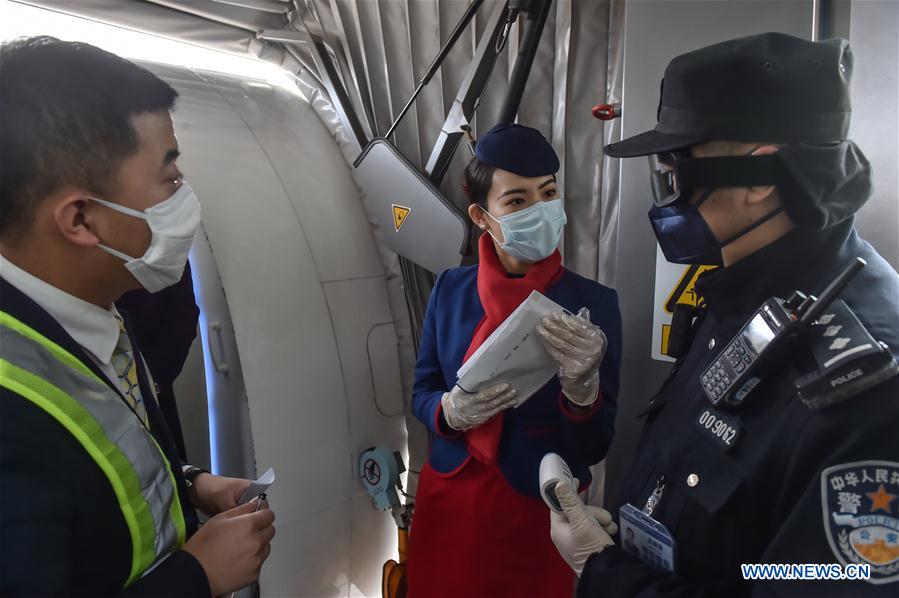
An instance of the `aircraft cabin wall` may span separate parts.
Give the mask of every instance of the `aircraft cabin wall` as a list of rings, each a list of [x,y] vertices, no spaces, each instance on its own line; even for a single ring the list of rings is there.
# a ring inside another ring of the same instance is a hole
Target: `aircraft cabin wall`
[[[203,361],[190,359],[179,386],[209,389],[211,465],[218,474],[253,477],[273,466],[278,478],[269,495],[278,517],[278,532],[260,581],[266,595],[338,596],[379,594],[381,565],[396,554],[396,527],[389,514],[375,510],[358,476],[357,457],[370,446],[404,447],[406,442],[397,344],[382,265],[352,177],[334,140],[306,100],[265,83],[162,65],[145,64],[176,87],[181,95],[174,118],[183,156],[179,161],[203,204],[203,229],[191,256],[201,317]],[[190,437],[207,422],[189,417],[197,402],[182,395],[181,402],[195,405],[182,411],[186,436]]]
[[[857,215],[856,222],[859,231],[895,269],[899,269],[899,35],[899,2],[881,1],[858,1],[850,3],[848,19],[835,34],[848,36],[854,49],[855,69],[852,87],[853,113],[849,137],[855,141],[871,161],[874,178],[874,192],[872,197]]]

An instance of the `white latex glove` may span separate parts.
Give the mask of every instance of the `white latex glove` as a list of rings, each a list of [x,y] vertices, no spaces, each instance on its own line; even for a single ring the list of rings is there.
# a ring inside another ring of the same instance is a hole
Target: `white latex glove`
[[[551,537],[558,551],[569,566],[580,576],[587,560],[592,554],[601,552],[606,547],[614,544],[611,536],[617,533],[618,529],[609,512],[602,508],[585,505],[568,482],[561,482],[556,486],[555,493],[565,513],[561,515],[550,510],[551,524]]]
[[[558,376],[565,396],[573,403],[582,407],[588,407],[597,399],[599,387],[599,365],[605,355],[607,340],[602,330],[590,322],[590,311],[586,308],[581,308],[576,316],[560,313],[550,315],[543,318],[537,329],[543,346],[558,363],[560,367]]]
[[[467,393],[455,385],[451,391],[444,394],[441,400],[444,418],[450,427],[459,431],[464,431],[479,426],[501,411],[515,406],[517,391],[507,383],[500,383],[473,393]]]

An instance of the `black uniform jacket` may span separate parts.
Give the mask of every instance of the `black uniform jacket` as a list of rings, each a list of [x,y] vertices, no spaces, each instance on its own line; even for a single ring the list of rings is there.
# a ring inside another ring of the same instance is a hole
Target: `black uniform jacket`
[[[197,324],[200,311],[196,303],[191,269],[188,262],[180,282],[155,293],[150,293],[143,289],[132,290],[116,301],[116,309],[128,318],[131,333],[141,346],[141,356],[145,361],[157,388],[157,400],[180,458],[188,462],[174,391],[174,383],[181,372],[197,334]]]
[[[0,387],[0,547],[0,596],[187,596],[208,598],[211,593],[206,576],[199,562],[187,552],[177,551],[151,572],[122,592],[122,587],[130,572],[132,553],[130,534],[107,477],[75,438],[51,416],[16,393]],[[66,332],[45,310],[4,280],[0,278],[0,308],[69,351],[105,381],[105,375]],[[189,501],[177,453],[156,402],[145,400],[152,433],[172,465],[189,533],[196,529],[196,515]],[[142,366],[138,368],[142,397],[153,397]]]
[[[899,596],[899,559],[872,576],[878,583],[859,581],[744,581],[740,564],[767,563],[851,564],[853,546],[877,540],[895,541],[891,529],[881,527],[849,535],[853,528],[834,529],[834,516],[873,515],[897,523],[899,513],[899,375],[842,402],[814,411],[793,395],[797,371],[789,358],[752,392],[743,406],[726,414],[740,433],[731,449],[702,430],[699,419],[711,405],[700,387],[700,375],[767,297],[786,298],[795,288],[817,295],[855,256],[867,260],[867,265],[840,296],[876,340],[886,342],[894,356],[899,355],[899,277],[868,243],[859,238],[850,220],[820,232],[797,230],[732,266],[702,275],[698,289],[709,307],[694,327],[692,345],[648,407],[638,451],[618,501],[610,505],[616,517],[621,504],[630,503],[642,509],[663,474],[668,482],[653,517],[666,526],[676,540],[676,572],[654,569],[622,550],[619,543],[590,558],[579,581],[579,597],[700,596]],[[878,555],[880,563],[893,557]]]

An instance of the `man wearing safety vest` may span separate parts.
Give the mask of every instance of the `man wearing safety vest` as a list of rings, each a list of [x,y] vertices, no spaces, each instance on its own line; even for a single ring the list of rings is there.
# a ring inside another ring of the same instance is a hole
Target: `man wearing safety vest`
[[[200,223],[200,204],[175,164],[179,154],[170,113],[178,93],[149,71],[93,46],[41,37],[17,40],[0,46],[0,486],[0,595],[207,596],[227,593],[253,583],[270,551],[274,514],[252,502],[237,508],[236,503],[250,481],[216,476],[181,464],[154,396],[154,386],[128,327],[128,318],[112,305],[124,292],[141,287],[153,293],[177,282],[183,274],[191,242]],[[197,532],[195,507],[212,516]]]

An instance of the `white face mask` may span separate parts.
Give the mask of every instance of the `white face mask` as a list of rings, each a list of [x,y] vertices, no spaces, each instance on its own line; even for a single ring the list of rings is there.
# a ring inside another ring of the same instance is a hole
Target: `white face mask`
[[[201,221],[201,208],[196,195],[187,183],[182,183],[174,194],[162,202],[149,208],[143,212],[97,198],[88,198],[115,211],[146,221],[151,232],[151,241],[143,257],[135,258],[104,245],[98,245],[101,249],[123,260],[127,269],[148,292],[155,293],[178,282],[183,275],[191,246]]]
[[[496,218],[484,209],[486,214],[500,225],[505,242],[501,243],[493,237],[506,253],[524,262],[536,263],[551,255],[557,248],[560,242],[563,228],[568,221],[560,197],[552,200],[539,202],[523,210]]]

